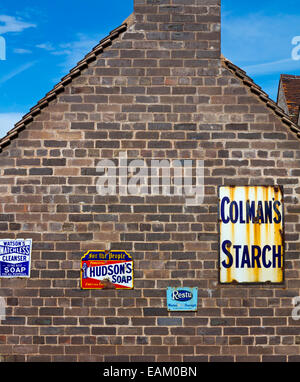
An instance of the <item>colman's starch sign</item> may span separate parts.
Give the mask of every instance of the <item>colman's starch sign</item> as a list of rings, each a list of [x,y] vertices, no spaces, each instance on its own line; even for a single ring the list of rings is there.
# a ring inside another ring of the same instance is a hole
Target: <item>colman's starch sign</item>
[[[261,186],[229,187],[225,186],[219,188],[219,218],[220,230],[219,251],[220,283],[282,283],[284,280],[283,276],[284,262],[284,226],[283,189],[278,186]]]
[[[89,251],[81,258],[81,289],[133,289],[133,261],[131,256],[125,251]]]

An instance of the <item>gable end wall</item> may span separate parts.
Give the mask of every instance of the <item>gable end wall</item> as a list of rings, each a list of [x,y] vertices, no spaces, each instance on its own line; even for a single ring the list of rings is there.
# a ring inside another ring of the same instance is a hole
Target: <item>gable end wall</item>
[[[197,30],[171,40],[133,25],[87,68],[0,153],[0,238],[33,238],[31,279],[0,280],[0,294],[7,302],[6,319],[1,324],[0,354],[8,361],[237,361],[300,360],[299,323],[292,320],[292,297],[300,295],[299,266],[299,198],[300,150],[299,141],[270,109],[229,71],[222,66],[219,55],[207,56],[214,41],[209,39],[197,43]],[[283,185],[285,195],[285,286],[218,286],[218,186],[223,185]],[[205,163],[205,199],[202,205],[187,207],[183,198],[156,196],[100,196],[96,188],[96,165],[100,159],[112,159],[125,150],[129,159],[203,159]],[[134,257],[135,287],[132,291],[84,291],[80,289],[80,259],[86,250],[125,249]],[[166,307],[166,290],[167,286],[194,286],[199,288],[199,308],[197,313],[168,313]],[[207,4],[207,13],[213,12]]]

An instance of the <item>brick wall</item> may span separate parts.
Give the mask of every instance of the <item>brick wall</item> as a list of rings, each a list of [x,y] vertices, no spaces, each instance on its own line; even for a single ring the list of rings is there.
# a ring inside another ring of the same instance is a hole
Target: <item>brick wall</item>
[[[300,295],[299,266],[299,181],[300,147],[298,138],[265,103],[220,62],[220,5],[218,0],[135,0],[136,21],[55,98],[26,127],[0,154],[0,238],[33,238],[31,279],[0,279],[0,296],[5,297],[7,304],[6,319],[0,324],[0,354],[8,361],[269,361],[300,360],[299,322],[291,320],[292,297]],[[284,286],[218,286],[218,242],[217,187],[223,185],[283,185],[285,193],[286,269]],[[96,188],[96,165],[101,158],[113,159],[125,150],[129,159],[203,159],[205,163],[205,199],[203,204],[187,207],[183,198],[157,196],[100,196]],[[80,289],[80,259],[86,250],[126,249],[133,257],[135,265],[135,289],[130,291],[112,290],[91,291]],[[166,307],[166,290],[168,286],[194,286],[199,288],[199,308],[197,313],[168,313]]]

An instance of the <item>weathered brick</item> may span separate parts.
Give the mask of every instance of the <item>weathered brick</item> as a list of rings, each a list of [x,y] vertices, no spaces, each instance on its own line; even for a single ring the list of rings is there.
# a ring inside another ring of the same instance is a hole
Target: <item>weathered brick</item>
[[[166,308],[144,308],[143,310],[145,318],[147,316],[168,316],[168,310],[167,312]]]
[[[116,333],[116,328],[114,327],[92,327],[91,333],[93,334],[91,335],[115,335]]]
[[[158,318],[157,320],[157,324],[160,326],[175,326],[182,325],[182,319],[173,317],[175,318],[167,317],[169,318]]]
[[[76,130],[94,130],[94,126],[95,126],[93,122],[73,122],[71,125],[71,129]]]

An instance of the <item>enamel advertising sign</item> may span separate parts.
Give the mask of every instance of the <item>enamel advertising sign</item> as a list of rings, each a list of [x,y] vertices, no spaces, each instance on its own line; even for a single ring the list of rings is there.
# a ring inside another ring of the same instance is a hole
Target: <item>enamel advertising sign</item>
[[[133,289],[133,261],[131,256],[125,251],[89,251],[81,258],[81,289]]]
[[[231,186],[219,187],[219,222],[220,228],[219,251],[220,282],[225,284],[234,283],[284,283],[284,222],[283,189],[278,186],[247,186],[243,187]]]
[[[2,239],[0,242],[0,277],[3,278],[30,278],[31,259],[32,243],[32,239],[18,239],[14,240],[10,239]]]
[[[169,287],[167,290],[167,305],[168,311],[197,311],[198,297],[198,288],[189,288],[185,287],[177,288],[173,288]]]

